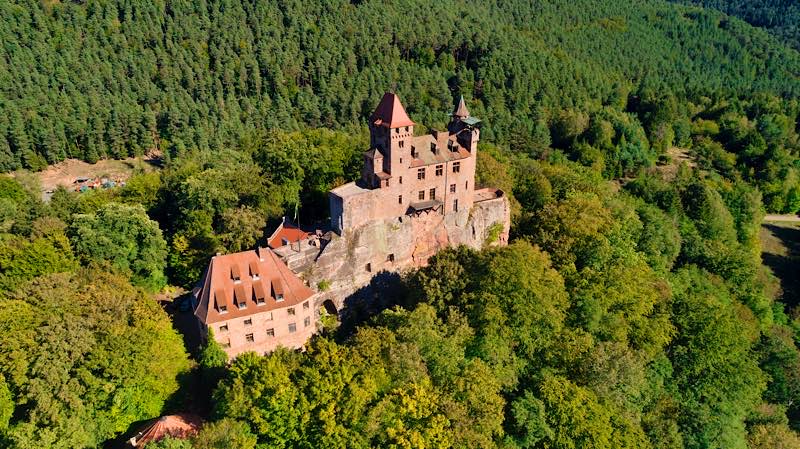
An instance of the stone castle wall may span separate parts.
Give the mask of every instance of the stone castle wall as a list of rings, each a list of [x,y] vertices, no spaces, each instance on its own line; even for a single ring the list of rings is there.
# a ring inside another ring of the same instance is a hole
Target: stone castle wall
[[[352,229],[346,230],[340,235],[332,233],[329,241],[321,240],[314,247],[308,240],[292,247],[283,247],[276,251],[292,271],[304,278],[312,288],[317,289],[322,284],[328,288],[316,295],[318,308],[326,301],[331,300],[340,312],[346,305],[346,300],[359,291],[366,290],[382,276],[395,276],[399,273],[426,265],[429,258],[446,247],[464,245],[478,249],[488,244],[503,245],[507,243],[510,224],[510,204],[502,191],[485,189],[475,192],[475,202],[471,209],[443,215],[436,211],[423,212],[418,215],[406,215],[392,219],[374,220]],[[378,291],[367,293],[378,295],[383,294]],[[487,242],[492,236],[495,241]]]

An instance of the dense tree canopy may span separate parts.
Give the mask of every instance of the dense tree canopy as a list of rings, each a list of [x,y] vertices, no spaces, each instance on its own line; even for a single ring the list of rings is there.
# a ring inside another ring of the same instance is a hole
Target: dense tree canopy
[[[131,425],[192,403],[208,420],[198,436],[186,440],[168,439],[147,446],[160,449],[285,447],[504,448],[768,448],[797,446],[800,415],[800,308],[777,301],[777,282],[762,264],[759,231],[764,212],[800,212],[800,54],[765,32],[719,12],[660,1],[450,1],[172,1],[92,0],[80,2],[18,0],[0,3],[0,170],[33,169],[70,157],[90,160],[158,152],[162,166],[154,172],[137,168],[124,186],[81,193],[58,188],[45,203],[35,176],[23,171],[0,177],[0,447],[97,447],[128,432]],[[214,343],[199,348],[193,373],[182,342],[152,294],[194,285],[213,254],[246,250],[259,244],[283,214],[307,224],[327,218],[327,190],[357,178],[368,141],[364,122],[384,90],[397,90],[420,130],[444,125],[454,97],[465,95],[471,112],[483,120],[476,185],[503,188],[512,204],[512,244],[501,248],[452,248],[438,253],[426,267],[405,274],[390,308],[315,336],[303,352],[246,353],[230,361]],[[778,20],[771,1],[756,9],[735,1],[705,1],[786,38],[794,8]]]
[[[14,292],[5,292],[0,300],[0,355],[0,371],[14,404],[14,412],[4,436],[9,447],[51,447],[74,448],[93,447],[127,429],[131,423],[159,415],[166,399],[179,388],[176,376],[189,367],[182,342],[159,307],[122,277],[95,271],[80,270],[76,273],[43,276]],[[0,400],[7,400],[7,395],[0,395]]]

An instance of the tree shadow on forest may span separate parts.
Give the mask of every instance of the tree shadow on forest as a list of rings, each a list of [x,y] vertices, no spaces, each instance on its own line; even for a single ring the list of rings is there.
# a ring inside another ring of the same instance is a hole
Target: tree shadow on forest
[[[374,276],[369,284],[359,289],[344,300],[344,305],[339,314],[340,324],[335,336],[336,340],[341,341],[353,334],[357,328],[385,310],[399,304],[406,295],[406,286],[401,275],[395,272],[381,271]]]
[[[764,264],[771,269],[774,274],[779,280],[782,292],[781,297],[777,298],[785,305],[785,309],[788,313],[797,308],[800,303],[800,276],[798,276],[798,267],[800,264],[800,229],[792,227],[786,227],[769,224],[763,226],[778,239],[779,239],[787,251],[787,255],[782,255],[766,252],[762,253],[762,260]]]

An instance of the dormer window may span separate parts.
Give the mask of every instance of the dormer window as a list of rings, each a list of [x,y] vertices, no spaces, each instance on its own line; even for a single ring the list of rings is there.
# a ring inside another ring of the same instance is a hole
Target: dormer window
[[[231,268],[231,279],[233,279],[235,284],[236,283],[241,282],[241,272],[238,265],[232,265]]]
[[[251,261],[249,264],[249,269],[251,278],[254,280],[258,280],[260,276],[260,269],[259,265],[255,261]]]
[[[220,305],[218,308],[218,310],[220,314],[224,314],[227,313],[227,306],[223,305]]]
[[[284,299],[284,295],[279,293],[275,295],[276,302],[282,302]]]
[[[437,154],[437,147],[436,143],[430,143],[431,151],[435,154]]]

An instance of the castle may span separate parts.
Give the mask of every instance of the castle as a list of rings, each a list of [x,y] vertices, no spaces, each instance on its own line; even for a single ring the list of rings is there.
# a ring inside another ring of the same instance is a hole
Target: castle
[[[466,245],[474,248],[506,244],[510,225],[510,205],[503,191],[491,188],[475,189],[475,172],[481,121],[470,115],[463,98],[458,101],[446,130],[415,137],[414,125],[396,94],[386,92],[369,120],[370,146],[364,154],[364,164],[360,179],[333,189],[330,193],[330,230],[302,230],[284,221],[268,240],[269,248],[213,257],[191,297],[202,337],[211,329],[216,339],[231,357],[246,351],[269,352],[280,346],[300,349],[317,329],[320,311],[337,315],[356,302],[367,307],[385,297],[398,273],[425,265],[430,257],[448,246]]]
[[[431,210],[446,214],[471,209],[473,201],[475,170],[480,120],[470,116],[462,97],[452,115],[452,119],[446,131],[434,131],[428,135],[414,136],[414,122],[408,117],[397,95],[387,92],[370,118],[370,149],[365,154],[361,179],[330,191],[331,226],[338,232],[359,227],[371,221],[403,216],[409,213],[417,214]]]

